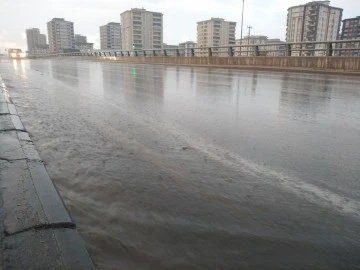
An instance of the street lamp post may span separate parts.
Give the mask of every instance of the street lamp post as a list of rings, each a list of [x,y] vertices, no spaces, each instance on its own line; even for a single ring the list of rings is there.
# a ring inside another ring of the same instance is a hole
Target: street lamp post
[[[241,52],[242,46],[241,48],[242,43],[243,33],[243,25],[244,9],[244,0],[242,0],[242,12],[241,25],[241,29],[240,44],[240,55],[241,57]]]

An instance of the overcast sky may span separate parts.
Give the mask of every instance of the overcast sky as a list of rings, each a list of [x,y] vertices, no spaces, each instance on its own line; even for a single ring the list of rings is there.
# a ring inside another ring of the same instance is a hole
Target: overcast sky
[[[151,11],[163,12],[164,16],[164,42],[170,44],[177,44],[183,41],[191,40],[196,41],[196,22],[214,17],[218,17],[237,22],[236,38],[240,38],[240,29],[242,0],[0,0],[0,52],[4,52],[4,48],[15,47],[26,49],[25,29],[30,28],[39,28],[41,32],[47,34],[46,23],[55,17],[61,17],[74,22],[75,33],[86,35],[89,42],[95,43],[95,48],[99,48],[99,26],[112,21],[120,23],[120,13],[128,9],[136,7],[143,7]],[[252,26],[252,35],[265,35],[271,38],[285,39],[287,8],[291,6],[303,4],[310,1],[304,0],[245,0],[244,36],[247,32],[247,24]],[[343,18],[360,16],[360,0],[332,0],[330,5],[344,9]]]

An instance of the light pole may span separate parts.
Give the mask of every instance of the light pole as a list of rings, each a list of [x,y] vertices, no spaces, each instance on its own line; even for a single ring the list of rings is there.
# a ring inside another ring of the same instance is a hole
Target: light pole
[[[243,34],[243,25],[244,9],[244,0],[242,0],[242,12],[241,25],[241,29],[240,44],[240,57],[241,55],[241,51],[242,47],[241,49]]]

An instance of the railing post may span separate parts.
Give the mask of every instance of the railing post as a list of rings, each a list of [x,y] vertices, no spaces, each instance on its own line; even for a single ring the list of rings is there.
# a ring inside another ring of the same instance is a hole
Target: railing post
[[[180,57],[180,53],[179,49],[176,49],[176,53],[177,57]]]
[[[254,49],[255,56],[259,56],[259,47],[260,46],[256,45],[255,44]]]
[[[229,47],[228,50],[228,54],[230,57],[234,56],[234,52],[233,47]]]
[[[208,56],[211,57],[212,57],[212,49],[210,46],[208,49]]]
[[[285,45],[285,49],[286,51],[285,50],[286,56],[291,56],[291,44],[287,44]]]
[[[327,56],[333,56],[333,47],[331,42],[327,43]]]
[[[143,56],[146,57],[146,52],[147,51],[143,50]]]
[[[156,51],[154,49],[153,51],[153,55],[155,58],[156,54]]]
[[[135,51],[135,56],[138,56],[138,51],[135,50],[134,53]]]
[[[195,52],[194,48],[191,48],[191,56],[194,57],[195,56]]]
[[[167,56],[167,52],[165,48],[163,51],[164,52],[164,56]]]

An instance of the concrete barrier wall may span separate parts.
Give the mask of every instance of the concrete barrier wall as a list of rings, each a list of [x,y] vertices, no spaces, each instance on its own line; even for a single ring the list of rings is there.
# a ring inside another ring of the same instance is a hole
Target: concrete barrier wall
[[[127,57],[129,56],[117,57],[76,57],[82,59],[89,59],[103,61],[101,60],[108,61],[110,60],[122,62],[147,63],[177,65],[200,66],[211,66],[237,68],[250,68],[282,70],[299,70],[310,71],[355,73],[360,72],[360,57],[277,57],[199,57],[173,57],[167,56],[145,57],[141,56],[135,57]]]

